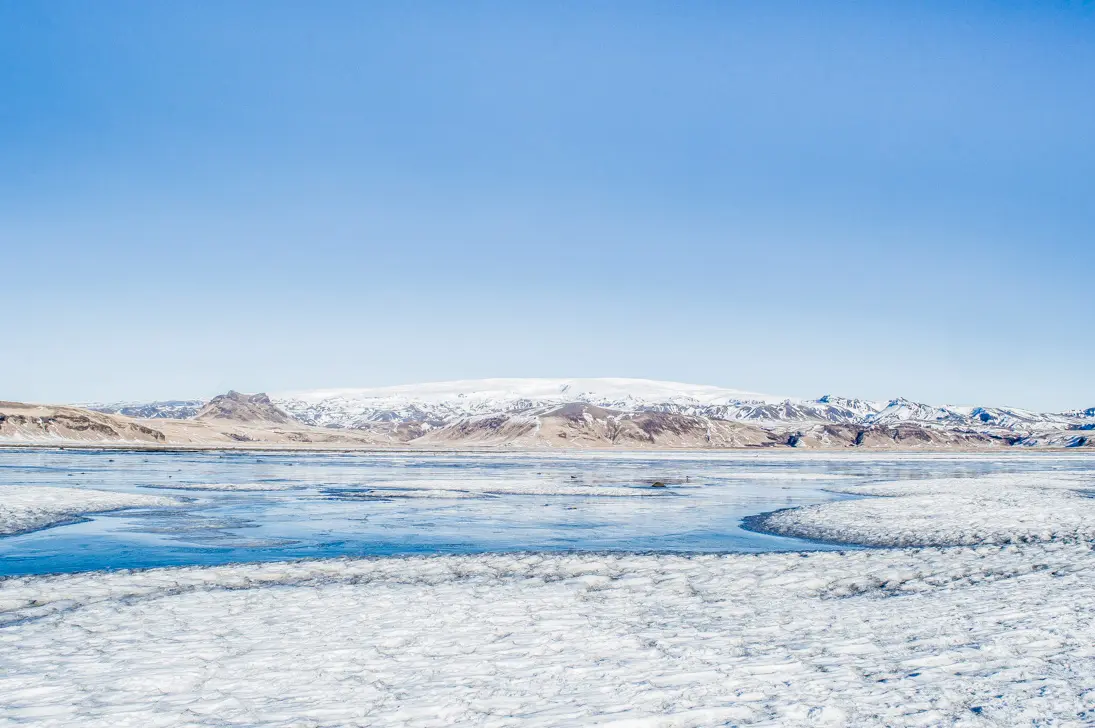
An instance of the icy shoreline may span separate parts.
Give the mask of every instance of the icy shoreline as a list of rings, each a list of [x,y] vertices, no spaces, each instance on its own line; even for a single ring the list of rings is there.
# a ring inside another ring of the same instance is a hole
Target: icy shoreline
[[[39,725],[572,725],[703,726],[714,725],[1078,725],[1095,723],[1095,554],[1092,550],[1091,476],[1040,474],[889,483],[847,489],[877,496],[779,512],[785,527],[899,544],[913,537],[956,545],[832,552],[676,556],[624,554],[452,556],[350,559],[13,578],[0,581],[0,725]]]

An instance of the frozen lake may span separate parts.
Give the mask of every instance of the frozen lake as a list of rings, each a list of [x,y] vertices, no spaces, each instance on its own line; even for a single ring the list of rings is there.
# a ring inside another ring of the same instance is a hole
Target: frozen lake
[[[824,488],[906,478],[964,477],[999,472],[1094,470],[1090,459],[1052,455],[998,456],[935,456],[718,453],[547,453],[525,454],[130,452],[0,449],[0,485],[45,485],[164,495],[186,499],[178,507],[141,509],[96,515],[82,521],[0,539],[0,576],[175,565],[205,565],[318,557],[531,551],[744,552],[832,549],[829,545],[742,530],[741,519],[759,513],[848,497],[827,492]]]

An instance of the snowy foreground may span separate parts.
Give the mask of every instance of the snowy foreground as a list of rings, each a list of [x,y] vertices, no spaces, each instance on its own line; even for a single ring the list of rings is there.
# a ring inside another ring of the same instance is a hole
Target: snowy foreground
[[[137,507],[174,506],[179,502],[171,498],[85,489],[36,486],[6,486],[0,489],[0,536],[35,530],[71,521],[88,513],[96,513]]]
[[[1091,540],[1095,501],[1083,493],[1094,484],[1078,476],[1034,475],[871,486],[886,497],[840,502],[772,515],[773,526],[837,539],[974,545],[826,553],[711,556],[612,555],[486,556],[344,560],[7,579],[0,591],[0,725],[607,725],[652,726],[765,725],[1089,725],[1095,722],[1095,561]]]

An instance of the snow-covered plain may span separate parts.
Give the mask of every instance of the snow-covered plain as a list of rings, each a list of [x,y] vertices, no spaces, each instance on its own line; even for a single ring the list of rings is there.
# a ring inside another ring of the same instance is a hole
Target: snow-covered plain
[[[0,586],[0,725],[590,725],[687,726],[730,725],[1090,725],[1095,723],[1095,560],[1087,526],[1095,509],[1090,475],[1038,474],[870,485],[878,497],[802,509],[798,523],[823,523],[846,540],[892,531],[896,543],[919,527],[921,542],[1026,541],[1019,543],[798,554],[724,555],[502,555],[340,560],[14,578]],[[1019,514],[1027,498],[1041,530]]]
[[[43,528],[72,520],[86,514],[104,512],[136,507],[174,506],[178,501],[164,497],[84,489],[41,486],[11,485],[0,488],[0,535],[9,535]]]
[[[459,723],[501,725],[696,725],[751,724],[963,725],[1084,724],[1095,716],[1095,651],[1091,644],[1095,574],[1089,547],[1076,545],[1019,546],[838,554],[739,556],[525,556],[449,557],[190,569],[12,580],[0,592],[11,625],[0,631],[0,725],[446,725]]]

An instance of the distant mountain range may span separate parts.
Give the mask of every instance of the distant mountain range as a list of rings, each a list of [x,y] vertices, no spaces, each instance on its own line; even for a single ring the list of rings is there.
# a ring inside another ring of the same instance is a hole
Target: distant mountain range
[[[795,399],[717,387],[635,379],[485,379],[361,389],[312,390],[271,395],[223,395],[210,401],[192,400],[82,405],[98,412],[151,420],[219,419],[298,425],[370,435],[382,442],[408,444],[556,445],[580,442],[587,447],[637,444],[646,446],[719,447],[783,445],[829,447],[880,445],[981,447],[989,445],[1071,447],[1095,445],[1095,407],[1058,413],[1041,413],[1006,407],[931,405],[898,398],[883,402],[826,395],[815,399]]]

